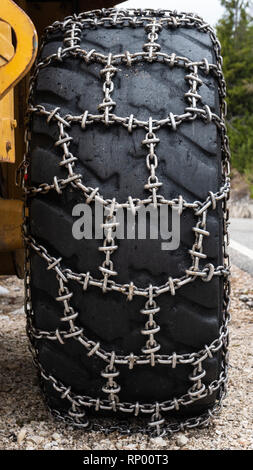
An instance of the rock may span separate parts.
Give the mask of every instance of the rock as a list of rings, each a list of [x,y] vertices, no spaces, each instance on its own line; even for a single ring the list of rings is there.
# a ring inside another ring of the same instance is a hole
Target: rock
[[[176,444],[180,447],[182,447],[187,444],[188,440],[188,439],[185,435],[181,434],[182,435],[178,435],[176,439]]]
[[[253,308],[253,301],[251,300],[247,301],[246,303],[249,308]]]
[[[249,299],[250,298],[246,295],[241,295],[239,298],[239,300],[243,302],[247,302]]]
[[[20,446],[22,444],[23,440],[24,440],[27,433],[27,430],[24,428],[22,428],[19,432],[17,436],[17,442]]]
[[[29,441],[32,441],[30,442],[38,445],[41,444],[44,440],[42,436],[32,435],[34,436],[29,436]]]
[[[58,444],[54,443],[49,442],[47,443],[42,447],[46,450],[53,449],[51,448]]]
[[[0,296],[4,296],[9,294],[10,293],[8,289],[0,285]]]
[[[16,315],[19,314],[24,314],[24,307],[22,307],[20,308],[15,310],[10,313]]]
[[[162,447],[166,447],[167,445],[166,441],[161,437],[155,437],[157,438],[153,438],[149,441],[153,442],[151,443]]]
[[[6,365],[6,368],[9,370],[15,370],[17,367],[18,366],[14,363],[10,363]]]
[[[48,431],[46,430],[40,430],[39,433],[40,431],[40,436],[45,437],[49,436],[48,435]]]
[[[53,432],[52,439],[56,440],[60,440],[61,438],[61,436],[57,433],[55,432],[54,434]]]

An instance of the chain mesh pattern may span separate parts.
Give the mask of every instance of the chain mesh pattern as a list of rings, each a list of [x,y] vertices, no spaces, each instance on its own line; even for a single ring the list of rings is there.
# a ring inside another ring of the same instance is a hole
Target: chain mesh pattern
[[[222,62],[219,43],[212,28],[196,15],[174,12],[167,10],[123,10],[109,9],[89,12],[67,18],[62,22],[56,22],[47,28],[45,38],[58,31],[64,34],[63,45],[53,54],[37,61],[31,83],[28,111],[29,123],[26,134],[26,153],[21,169],[21,180],[25,191],[27,208],[30,198],[53,191],[60,194],[69,186],[80,192],[87,204],[96,201],[105,207],[104,230],[104,240],[99,249],[104,255],[104,260],[98,269],[102,277],[95,278],[89,273],[76,273],[62,265],[62,259],[54,257],[30,235],[28,219],[25,215],[23,229],[26,246],[26,272],[25,276],[27,329],[34,360],[44,381],[49,382],[65,403],[69,403],[68,411],[62,414],[52,409],[55,415],[67,422],[86,428],[90,427],[85,409],[121,411],[129,416],[148,415],[148,423],[141,430],[152,434],[167,435],[180,430],[208,424],[219,411],[226,391],[228,360],[227,355],[229,311],[229,260],[227,252],[228,237],[227,233],[228,217],[227,201],[229,196],[229,148],[224,119],[226,112],[225,94],[226,90],[222,70]],[[117,284],[117,272],[113,262],[113,254],[118,248],[113,232],[118,224],[117,213],[119,208],[130,209],[134,215],[139,208],[152,204],[156,206],[166,205],[170,207],[176,206],[180,214],[186,209],[193,211],[197,224],[192,228],[195,238],[193,246],[189,251],[192,262],[181,278],[168,277],[166,284],[158,286],[150,284],[146,288],[137,286],[132,282],[125,284]],[[148,176],[144,186],[148,196],[143,200],[130,195],[125,202],[120,203],[115,198],[106,200],[97,188],[87,187],[80,174],[75,172],[76,157],[71,151],[72,138],[69,133],[72,123],[77,123],[84,130],[91,125],[101,123],[108,127],[115,123],[125,127],[130,134],[139,128],[146,129],[146,135],[142,143],[147,149],[146,164]],[[223,184],[217,193],[209,192],[203,201],[188,202],[181,196],[168,201],[162,194],[162,184],[155,173],[159,163],[159,129],[165,127],[174,132],[184,122],[191,122],[199,118],[207,124],[214,122],[221,137]],[[156,320],[156,314],[159,310],[159,296],[166,293],[174,296],[181,287],[199,278],[208,283],[215,276],[222,277],[224,286],[223,307],[223,319],[218,338],[198,351],[187,354],[159,354],[160,346],[155,335],[161,329]],[[67,284],[70,280],[79,283],[85,292],[92,285],[105,292],[114,291],[125,296],[130,301],[136,296],[144,296],[144,305],[140,312],[144,319],[143,326],[140,332],[146,341],[140,356],[131,352],[127,356],[118,355],[113,351],[105,351],[99,343],[87,338],[84,330],[75,323],[79,313],[71,306],[72,292]],[[179,67],[185,69],[185,79],[190,89],[185,93],[186,105],[183,115],[170,113],[162,119],[139,120],[134,115],[122,116],[115,115],[116,103],[113,99],[114,79],[120,64],[126,64],[130,67],[139,61],[151,62],[160,61],[170,68]],[[69,57],[81,58],[87,63],[97,63],[101,65],[100,72],[103,90],[103,101],[97,105],[98,114],[92,114],[86,109],[82,115],[61,115],[59,106],[49,111],[43,106],[33,104],[33,91],[39,72],[50,64],[62,62]],[[70,338],[77,340],[85,349],[89,358],[96,356],[104,360],[102,398],[76,395],[70,386],[62,383],[39,363],[36,342],[43,339],[65,343]],[[192,367],[189,388],[185,395],[160,403],[125,403],[120,400],[120,367],[132,368],[146,364],[152,367],[165,365],[174,368],[186,363]],[[58,164],[66,170],[66,177],[61,179],[54,177],[53,181],[29,187],[26,176],[30,157],[31,118],[36,114],[44,117],[48,124],[55,121],[59,131],[55,146],[62,150],[62,159]],[[35,328],[31,297],[30,254],[31,250],[46,261],[48,270],[54,270],[58,284],[58,293],[55,300],[62,306],[62,330],[44,331]],[[80,44],[82,31],[87,28],[99,28],[100,26],[113,27],[143,27],[147,36],[142,51],[105,55],[95,50],[83,50]],[[159,44],[159,33],[164,28],[179,28],[184,26],[210,34],[217,61],[212,65],[205,58],[196,63],[187,58],[164,52]],[[209,212],[215,209],[218,204],[222,205],[224,217],[223,234],[223,252],[224,264],[220,266],[206,264],[201,270],[199,261],[208,258],[203,249],[203,240],[210,234],[207,228],[207,219]],[[215,393],[217,398],[215,405],[204,414],[178,423],[171,423],[165,416],[166,412],[181,409]],[[202,104],[199,89],[202,83],[199,73],[212,74],[217,80],[220,99],[220,115],[213,113],[208,105]],[[207,385],[202,380],[206,375],[204,361],[221,353],[221,368],[219,377]],[[123,431],[131,429],[130,424],[124,427],[119,424],[109,427],[93,425],[93,429],[112,431],[116,429]]]

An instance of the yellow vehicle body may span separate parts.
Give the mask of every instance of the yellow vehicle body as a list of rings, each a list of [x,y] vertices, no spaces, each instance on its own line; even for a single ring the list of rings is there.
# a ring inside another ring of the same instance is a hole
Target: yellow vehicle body
[[[71,14],[94,9],[111,7],[121,1],[105,0],[81,0],[45,1],[23,0],[0,0],[0,274],[16,274],[21,278],[23,273],[23,246],[21,229],[23,216],[22,211],[22,191],[15,183],[17,170],[23,159],[24,149],[25,114],[27,94],[28,94],[29,71],[32,66],[36,56],[38,45],[37,31],[39,39],[45,27],[56,20],[60,20]]]
[[[16,121],[14,118],[14,99],[13,90],[10,90],[4,97],[1,91],[5,86],[4,81],[8,75],[4,72],[3,74],[0,73],[0,161],[15,162],[15,139],[14,130],[16,126]],[[12,41],[12,34],[10,25],[4,21],[0,20],[0,66],[2,67],[8,64],[14,56],[15,50]]]

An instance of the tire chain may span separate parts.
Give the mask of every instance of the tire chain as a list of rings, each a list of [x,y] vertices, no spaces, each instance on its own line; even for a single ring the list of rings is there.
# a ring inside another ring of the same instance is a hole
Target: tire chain
[[[151,435],[168,436],[177,431],[208,425],[220,411],[226,393],[228,362],[228,334],[230,291],[230,264],[227,250],[229,213],[227,207],[230,188],[230,154],[225,122],[226,110],[226,86],[222,71],[222,58],[220,54],[220,44],[213,29],[197,15],[173,12],[169,10],[112,9],[92,11],[68,17],[62,22],[57,21],[46,29],[41,49],[49,35],[59,31],[64,33],[63,45],[53,54],[43,59],[38,59],[31,79],[27,129],[25,134],[26,148],[25,157],[18,171],[17,178],[25,193],[23,234],[26,248],[25,275],[25,298],[27,321],[27,331],[34,362],[38,369],[43,389],[48,381],[62,399],[70,405],[68,411],[51,410],[52,414],[66,423],[83,428],[107,433],[117,431],[122,433],[141,432]],[[196,238],[190,252],[192,264],[183,277],[175,279],[168,277],[168,282],[161,286],[150,285],[146,288],[136,287],[133,282],[121,286],[109,277],[117,275],[110,257],[117,248],[111,234],[117,223],[117,212],[119,208],[129,209],[134,213],[141,206],[150,204],[176,206],[180,214],[185,209],[192,209],[198,222],[192,229]],[[81,192],[87,204],[96,201],[101,203],[108,211],[104,224],[105,237],[103,246],[98,249],[105,252],[105,260],[99,268],[103,275],[103,279],[95,279],[88,273],[75,273],[68,268],[61,268],[61,258],[56,259],[29,234],[28,198],[51,191],[61,192],[69,185]],[[143,143],[148,151],[146,162],[150,175],[144,187],[151,193],[145,200],[129,197],[125,203],[103,198],[98,189],[85,186],[80,175],[74,172],[76,158],[69,150],[72,138],[67,132],[72,122],[79,123],[82,129],[97,122],[108,126],[115,122],[127,128],[130,134],[137,128],[144,128],[147,133]],[[201,119],[208,124],[214,122],[221,136],[223,185],[217,193],[209,192],[204,201],[187,202],[180,196],[172,200],[166,200],[159,192],[162,185],[154,174],[159,162],[154,148],[160,144],[156,132],[165,125],[175,132],[181,123]],[[196,353],[163,355],[157,354],[160,346],[153,336],[160,329],[153,317],[159,309],[156,300],[160,295],[169,291],[172,296],[182,286],[199,278],[208,283],[214,276],[222,277],[224,289],[223,304],[223,319],[219,337]],[[90,285],[100,288],[105,292],[114,291],[123,294],[130,302],[136,294],[145,297],[145,307],[140,313],[148,313],[149,319],[141,332],[147,340],[141,355],[116,356],[115,351],[106,352],[96,343],[85,336],[83,330],[74,323],[78,315],[71,305],[72,292],[68,288],[68,280],[79,282],[85,291]],[[143,121],[136,119],[133,114],[126,117],[117,116],[113,112],[115,105],[111,95],[114,89],[113,78],[117,71],[117,65],[121,62],[130,66],[141,60],[149,62],[162,61],[171,68],[176,66],[183,67],[187,72],[185,78],[191,87],[185,95],[188,104],[183,115],[170,114],[164,119]],[[34,88],[39,71],[54,62],[60,62],[67,57],[81,57],[86,63],[95,62],[102,64],[101,76],[104,80],[103,87],[104,99],[97,109],[102,112],[96,116],[86,111],[80,116],[61,116],[59,107],[49,111],[40,105],[32,106]],[[106,379],[103,390],[108,399],[94,398],[77,395],[43,368],[38,359],[39,355],[36,342],[41,339],[55,340],[62,344],[71,337],[85,347],[88,357],[96,355],[106,363],[100,375]],[[193,369],[189,377],[191,385],[186,395],[160,403],[122,403],[119,398],[120,386],[115,380],[119,375],[118,366],[136,367],[145,364],[166,364],[173,368],[181,364],[191,365]],[[54,143],[64,151],[60,164],[69,173],[65,179],[59,179],[55,176],[53,182],[31,187],[26,184],[30,153],[31,121],[33,113],[44,116],[49,124],[53,120],[59,127],[59,139]],[[62,303],[64,312],[61,321],[70,325],[68,330],[44,331],[34,328],[31,296],[30,249],[47,261],[47,270],[54,269],[59,286],[57,301]],[[93,50],[87,51],[81,48],[81,31],[86,28],[96,28],[100,26],[121,27],[144,27],[148,38],[142,52],[104,55]],[[212,41],[216,57],[216,64],[211,64],[205,59],[194,63],[188,58],[162,52],[158,40],[162,27],[178,28],[183,26],[208,33]],[[223,210],[223,252],[224,262],[222,266],[205,265],[203,269],[199,268],[200,259],[206,258],[203,248],[203,238],[210,235],[206,228],[207,213],[221,203]],[[141,426],[128,422],[115,421],[112,425],[101,424],[95,418],[90,424],[85,413],[85,407],[96,409],[125,412],[130,416],[151,415],[148,425]],[[215,405],[204,414],[178,422],[166,421],[162,413],[181,408],[213,394],[217,393]],[[197,103],[201,98],[198,89],[202,82],[198,74],[199,70],[207,75],[211,74],[217,79],[220,99],[220,116],[211,112],[207,105],[201,106]],[[202,362],[219,352],[222,356],[220,377],[207,386],[201,381],[206,373]]]

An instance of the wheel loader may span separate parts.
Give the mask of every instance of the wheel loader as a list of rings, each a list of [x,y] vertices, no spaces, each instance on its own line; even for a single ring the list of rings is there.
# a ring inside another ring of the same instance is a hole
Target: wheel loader
[[[55,417],[80,428],[110,432],[115,430],[128,431],[168,436],[177,431],[207,425],[219,412],[226,393],[228,361],[229,285],[230,264],[227,251],[229,215],[227,205],[230,188],[229,170],[230,154],[225,122],[226,110],[226,86],[223,74],[220,44],[213,29],[195,13],[166,10],[112,8],[114,1],[20,1],[0,0],[0,274],[24,277],[27,332],[33,357],[48,406]],[[102,417],[102,425],[96,422],[97,416]]]

